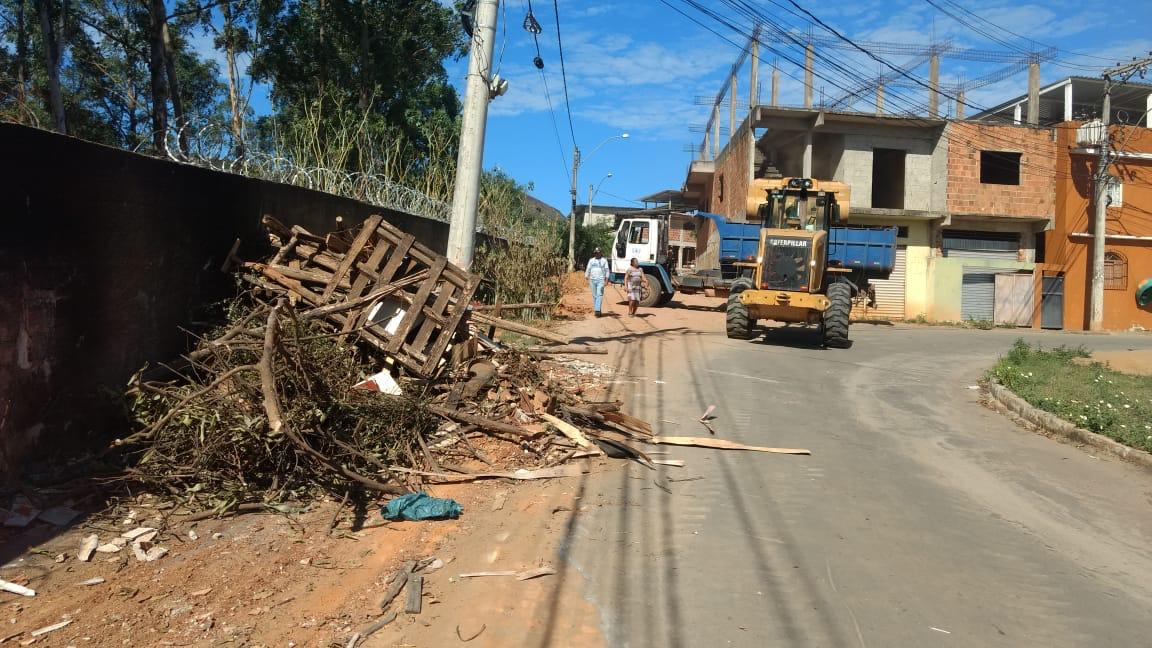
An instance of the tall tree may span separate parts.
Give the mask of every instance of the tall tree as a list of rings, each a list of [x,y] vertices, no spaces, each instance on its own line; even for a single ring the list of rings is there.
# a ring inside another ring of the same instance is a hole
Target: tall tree
[[[300,0],[262,11],[263,41],[254,58],[252,72],[257,79],[272,83],[271,94],[279,120],[296,120],[317,101],[357,107],[376,124],[398,128],[411,142],[422,142],[427,124],[439,118],[454,122],[460,104],[443,66],[445,58],[462,55],[465,39],[452,9],[435,0]]]
[[[58,132],[67,134],[67,125],[61,80],[61,62],[63,58],[63,35],[67,26],[69,0],[62,0],[58,8],[53,0],[38,0],[38,9],[41,31],[41,38],[45,67],[48,77],[49,98],[54,129]]]
[[[153,146],[158,151],[165,151],[168,126],[168,86],[166,77],[164,31],[167,20],[167,11],[163,0],[149,0],[149,60],[148,64],[150,80],[152,129]]]

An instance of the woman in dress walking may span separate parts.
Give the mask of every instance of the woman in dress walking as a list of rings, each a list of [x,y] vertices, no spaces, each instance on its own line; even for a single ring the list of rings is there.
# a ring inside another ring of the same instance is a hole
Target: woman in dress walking
[[[628,294],[628,300],[629,316],[634,318],[642,295],[642,288],[646,280],[644,272],[639,266],[637,258],[630,259],[630,265],[625,274],[625,284]]]

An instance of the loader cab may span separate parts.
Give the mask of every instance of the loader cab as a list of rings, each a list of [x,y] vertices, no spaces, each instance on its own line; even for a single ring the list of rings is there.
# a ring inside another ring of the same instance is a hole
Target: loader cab
[[[813,180],[801,178],[791,178],[785,186],[767,191],[767,201],[760,206],[760,219],[763,227],[767,229],[815,231],[826,231],[840,223],[840,209],[834,192],[813,190]]]
[[[777,290],[814,293],[821,291],[824,283],[829,229],[841,222],[835,192],[816,190],[812,179],[792,178],[780,186],[768,190],[767,201],[760,206],[759,213],[762,223],[760,246],[761,254],[758,260],[755,284],[760,290]]]

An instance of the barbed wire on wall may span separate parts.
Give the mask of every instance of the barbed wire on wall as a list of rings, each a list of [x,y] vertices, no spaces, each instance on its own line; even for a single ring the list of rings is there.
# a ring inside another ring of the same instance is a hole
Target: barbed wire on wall
[[[226,124],[209,123],[201,125],[186,124],[169,128],[164,139],[163,155],[172,161],[268,181],[283,183],[337,195],[383,208],[444,222],[450,222],[451,205],[381,175],[315,166],[302,165],[288,157],[240,147]],[[133,151],[140,152],[153,141],[150,132]],[[187,153],[180,146],[182,135],[187,148]]]

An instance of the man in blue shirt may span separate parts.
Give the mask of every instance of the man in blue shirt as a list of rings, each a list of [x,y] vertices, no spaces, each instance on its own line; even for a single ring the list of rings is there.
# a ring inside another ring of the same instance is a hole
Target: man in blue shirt
[[[593,258],[588,261],[586,268],[585,275],[592,291],[594,305],[595,317],[601,317],[601,307],[604,290],[608,277],[610,271],[608,261],[602,257],[601,249],[594,249]]]

